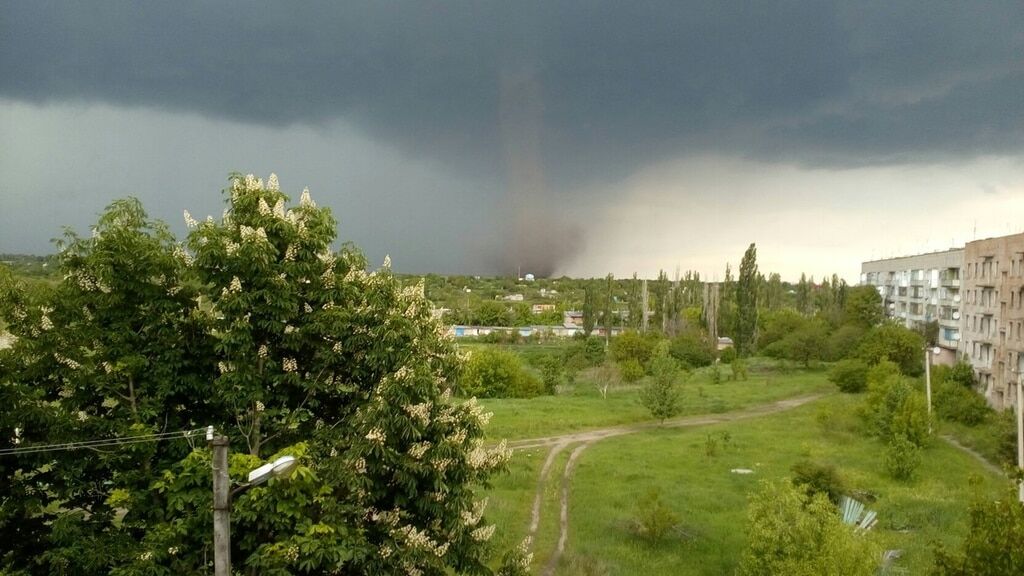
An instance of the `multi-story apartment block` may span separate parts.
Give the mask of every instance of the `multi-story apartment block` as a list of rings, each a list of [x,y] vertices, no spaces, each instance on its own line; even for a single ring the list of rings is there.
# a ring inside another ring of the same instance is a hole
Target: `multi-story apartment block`
[[[937,322],[939,327],[938,342],[943,351],[934,361],[941,363],[951,364],[955,362],[961,339],[961,270],[964,259],[964,252],[961,248],[947,251],[865,262],[862,265],[860,284],[875,286],[882,298],[885,312],[889,318],[899,319],[909,328],[920,328],[931,322]]]
[[[960,354],[963,359],[970,362],[990,402],[997,408],[1017,405],[1015,382],[1024,370],[1024,233],[969,242],[964,248],[963,287],[963,324]]]

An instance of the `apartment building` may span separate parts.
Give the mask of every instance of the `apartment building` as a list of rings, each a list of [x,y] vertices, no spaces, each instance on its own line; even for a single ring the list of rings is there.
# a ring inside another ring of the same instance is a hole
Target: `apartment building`
[[[963,284],[963,324],[960,352],[963,359],[970,362],[991,404],[999,409],[1016,404],[1016,380],[1024,370],[1024,233],[969,242],[964,249]]]
[[[961,314],[961,271],[964,260],[964,249],[952,249],[946,251],[864,262],[862,266],[860,284],[875,286],[881,296],[887,317],[901,320],[908,328],[919,328],[928,323],[936,321],[939,327],[938,343],[943,351],[934,359],[937,363],[952,364],[956,362],[961,342],[962,319]]]

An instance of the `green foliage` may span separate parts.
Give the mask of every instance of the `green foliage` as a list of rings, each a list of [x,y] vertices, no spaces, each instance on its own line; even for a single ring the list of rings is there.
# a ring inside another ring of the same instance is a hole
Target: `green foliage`
[[[982,395],[952,379],[947,379],[933,384],[933,403],[936,414],[944,420],[959,422],[968,426],[975,426],[983,422],[992,412],[990,408]]]
[[[901,433],[897,433],[889,442],[885,457],[885,467],[890,476],[896,480],[905,481],[912,479],[921,462],[921,448]]]
[[[921,374],[923,370],[924,348],[924,340],[919,334],[898,324],[890,322],[873,328],[864,336],[859,345],[856,355],[862,359],[873,365],[885,360],[889,360],[897,364],[903,373],[910,376],[916,376]]]
[[[595,292],[595,288],[588,282],[584,288],[584,298],[582,310],[583,318],[583,328],[584,334],[588,339],[597,323],[597,296]]]
[[[710,379],[713,384],[720,384],[722,380],[722,375],[720,366],[717,362],[711,365],[710,374]]]
[[[756,260],[756,246],[752,242],[746,251],[741,261],[736,289],[736,300],[737,310],[735,334],[735,343],[739,356],[749,356],[754,350],[756,345],[755,338],[757,333],[758,319],[758,270]]]
[[[868,394],[865,405],[865,413],[872,433],[887,443],[900,436],[917,446],[924,446],[931,438],[930,423],[926,400],[923,393],[914,389],[905,379],[896,374],[891,373],[892,368],[886,363],[869,371],[868,382]]]
[[[855,324],[867,329],[876,326],[882,322],[884,315],[882,299],[875,287],[871,286],[858,286],[847,289],[843,314],[843,322],[847,324]]]
[[[546,394],[555,394],[559,386],[565,383],[565,369],[560,358],[554,355],[549,355],[543,358],[541,365],[541,375],[544,388]]]
[[[782,308],[764,313],[760,319],[758,343],[759,348],[762,349],[784,338],[788,335],[801,329],[807,325],[808,319],[792,308]]]
[[[695,330],[688,330],[678,335],[671,340],[669,354],[685,366],[696,368],[708,366],[714,362],[714,347],[705,334]]]
[[[667,354],[659,354],[652,362],[652,379],[641,392],[640,397],[641,403],[650,410],[651,415],[663,422],[667,419],[676,415],[680,412],[679,399],[680,393],[677,386],[677,381],[679,374],[679,369],[676,361]]]
[[[634,331],[628,331],[611,339],[609,351],[613,359],[621,364],[631,360],[635,361],[642,367],[647,365],[653,355],[657,341],[657,336],[646,336]]]
[[[737,358],[731,363],[732,373],[733,380],[747,380],[748,376],[747,361],[741,358]]]
[[[873,576],[878,566],[879,548],[870,538],[855,534],[846,526],[842,524],[834,507],[823,494],[809,495],[785,480],[778,483],[763,483],[761,490],[752,497],[749,510],[748,545],[743,554],[737,574],[744,576],[779,575],[798,576]]]
[[[1024,504],[1019,502],[1016,486],[1008,486],[1002,498],[995,500],[976,498],[969,510],[970,526],[958,550],[952,551],[940,546],[936,549],[934,569],[931,573],[935,576],[999,576],[1024,573],[1024,547],[1020,546],[1024,539]]]
[[[792,482],[795,486],[803,489],[810,495],[822,494],[834,504],[838,504],[841,498],[847,490],[845,482],[834,466],[830,464],[824,464],[807,460],[802,460],[790,467],[793,474]]]
[[[528,398],[544,393],[544,384],[524,368],[518,355],[506,350],[495,348],[485,348],[471,353],[460,380],[460,390],[463,395],[481,397],[505,397]]]
[[[867,329],[857,324],[846,324],[839,327],[828,336],[827,349],[826,357],[830,360],[835,361],[846,358],[856,352],[863,337]]]
[[[577,371],[586,368],[600,365],[605,361],[606,353],[604,339],[596,337],[588,337],[580,339],[574,339],[572,343],[564,352],[564,360],[568,369],[572,371]]]
[[[638,502],[635,516],[631,523],[632,532],[637,536],[649,542],[658,542],[665,539],[674,532],[680,521],[678,516],[668,505],[664,503],[658,490],[654,489],[649,491]]]
[[[937,365],[932,367],[932,376],[933,382],[947,383],[969,389],[973,389],[975,385],[975,377],[973,369],[969,363],[961,361],[950,367],[942,365]]]
[[[22,445],[77,441],[215,426],[234,446],[230,475],[240,483],[248,470],[276,454],[293,453],[301,464],[292,479],[251,489],[236,499],[233,520],[235,565],[261,574],[406,572],[409,565],[425,573],[484,572],[491,551],[463,519],[477,516],[474,490],[502,468],[508,453],[480,448],[486,416],[476,403],[452,403],[450,386],[456,382],[461,366],[453,343],[444,338],[419,285],[403,286],[387,266],[368,275],[366,259],[351,246],[334,253],[335,219],[304,194],[296,206],[276,187],[276,177],[267,188],[252,177],[235,177],[228,193],[228,208],[220,221],[192,222],[186,250],[134,200],[116,201],[102,216],[89,239],[67,234],[59,261],[64,280],[37,302],[21,293],[0,305],[11,332],[19,337],[13,347],[0,352],[0,429],[20,429]],[[26,567],[33,574],[192,574],[205,572],[210,555],[210,454],[179,439],[119,447],[93,453],[63,452],[24,455],[0,460],[0,541],[21,543],[0,559],[0,571]],[[431,547],[410,546],[404,526],[429,540]],[[12,446],[5,433],[0,446]],[[433,543],[448,547],[439,555]],[[370,511],[388,512],[385,520]]]
[[[767,356],[801,362],[805,367],[809,367],[812,361],[822,360],[826,353],[827,328],[820,322],[808,322],[804,326],[766,347],[764,352]]]
[[[641,379],[645,374],[645,370],[642,364],[638,360],[631,358],[620,363],[620,372],[622,380],[627,383],[632,383]]]
[[[719,356],[719,360],[724,364],[731,364],[738,356],[736,349],[733,347],[728,347],[720,352]]]
[[[835,384],[842,391],[848,393],[856,393],[863,392],[867,387],[867,378],[869,367],[865,361],[858,359],[847,359],[836,363],[829,372],[829,380]]]

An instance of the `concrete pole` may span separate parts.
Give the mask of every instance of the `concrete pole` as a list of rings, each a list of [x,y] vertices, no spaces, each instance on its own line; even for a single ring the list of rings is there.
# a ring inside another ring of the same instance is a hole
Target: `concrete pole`
[[[214,553],[214,576],[230,576],[231,570],[230,549],[230,479],[228,473],[228,462],[229,440],[224,436],[217,436],[212,440],[213,454],[212,468],[213,472],[213,493]]]
[[[930,369],[931,359],[931,349],[926,347],[925,352],[926,387],[927,408],[929,420],[929,433],[931,433],[931,414],[932,410],[931,391]]]

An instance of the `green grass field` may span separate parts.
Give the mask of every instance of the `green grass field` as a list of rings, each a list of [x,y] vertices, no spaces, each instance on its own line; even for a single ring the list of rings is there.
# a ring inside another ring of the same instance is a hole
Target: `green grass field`
[[[595,385],[587,381],[587,374],[583,373],[574,388],[556,396],[544,396],[528,399],[482,399],[481,403],[494,414],[488,429],[488,436],[493,439],[522,439],[649,421],[653,418],[640,402],[639,393],[644,381],[629,385],[613,386],[603,398]],[[785,375],[752,372],[748,380],[742,381],[723,380],[719,385],[712,383],[708,369],[695,372],[681,383],[681,416],[729,411],[799,395],[833,391],[834,387],[828,382],[824,372],[795,372]]]
[[[876,538],[887,548],[900,548],[906,552],[899,564],[911,574],[925,573],[930,565],[933,542],[957,543],[966,529],[966,508],[973,494],[996,495],[1001,481],[968,455],[937,439],[926,451],[916,479],[906,484],[889,479],[883,468],[884,446],[865,435],[853,410],[862,398],[835,394],[791,411],[742,421],[685,429],[655,429],[597,442],[582,453],[571,485],[569,542],[559,574],[732,574],[744,547],[747,499],[762,480],[789,476],[792,464],[805,458],[836,465],[851,489],[873,494],[878,500],[869,506],[879,512],[879,524],[869,537]],[[546,451],[537,450],[515,454],[511,474],[499,479],[491,492],[490,521],[500,524],[498,545],[517,543],[528,530],[531,504]],[[690,537],[677,536],[659,544],[650,544],[632,535],[628,527],[640,496],[654,489],[681,519],[681,529]],[[535,572],[540,572],[557,539],[557,494],[568,449],[561,454],[545,489],[545,501],[536,545]],[[739,382],[720,385],[723,399],[729,386],[739,396],[731,406],[763,402],[766,387],[770,396],[788,389],[791,394],[822,389],[820,374],[796,374],[771,385]],[[719,454],[709,458],[705,445],[709,434],[719,438]],[[602,421],[595,408],[577,408],[593,426]],[[570,423],[574,417],[563,416],[564,423],[539,423],[535,429],[549,431]],[[516,418],[528,419],[530,414],[505,411],[506,426]],[[755,474],[739,475],[730,473],[731,468],[752,468]],[[729,433],[728,447],[721,447],[721,434]],[[505,406],[494,406],[497,421]]]

